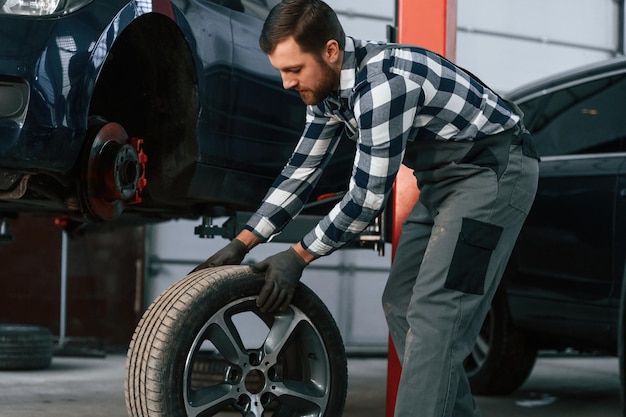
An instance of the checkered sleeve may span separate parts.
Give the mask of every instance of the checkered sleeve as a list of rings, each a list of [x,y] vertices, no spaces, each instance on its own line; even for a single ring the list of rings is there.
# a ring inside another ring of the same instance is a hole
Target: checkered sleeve
[[[263,241],[267,241],[274,235],[278,233],[301,211],[339,142],[342,125],[340,121],[326,116],[321,106],[308,106],[303,134],[295,148],[290,159],[276,179],[257,210],[251,217],[245,227]]]
[[[354,97],[354,115],[359,128],[358,146],[348,191],[344,197],[316,227],[304,237],[301,243],[310,252],[321,256],[326,255],[353,239],[366,228],[381,211],[391,190],[402,161],[406,145],[416,113],[419,109],[421,97],[421,89],[419,85],[405,77],[387,72],[369,75],[367,80],[355,86]]]

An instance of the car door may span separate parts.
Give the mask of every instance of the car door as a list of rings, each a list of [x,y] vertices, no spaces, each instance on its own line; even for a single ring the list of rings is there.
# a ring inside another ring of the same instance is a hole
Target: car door
[[[231,168],[244,171],[248,174],[267,181],[263,188],[268,188],[290,157],[299,139],[304,127],[306,107],[297,91],[284,89],[278,70],[272,67],[268,58],[261,50],[258,43],[264,16],[277,1],[246,0],[242,2],[243,13],[234,11],[230,14],[233,35],[232,120],[228,133],[230,140],[226,145],[229,153],[238,155],[236,162]],[[347,140],[342,140],[316,186],[311,198],[312,203],[320,196],[346,191],[356,148],[354,142]]]
[[[198,75],[200,77],[198,94],[201,108],[198,120],[198,143],[201,162],[204,164],[219,165],[224,163],[223,155],[219,152],[220,144],[228,141],[228,132],[232,123],[232,101],[231,86],[233,53],[231,24],[230,20],[231,10],[210,0],[171,0],[183,14],[193,33],[194,39],[189,40],[194,50],[198,55],[199,62]]]
[[[279,72],[272,67],[266,54],[259,48],[259,36],[264,21],[247,11],[243,13],[232,12],[231,21],[233,33],[233,82],[232,86],[233,104],[232,113],[234,119],[229,131],[231,149],[239,155],[238,162],[242,166],[234,168],[244,169],[251,173],[266,176],[272,180],[280,171],[288,159],[299,138],[304,126],[305,105],[295,91],[287,91],[283,87]]]
[[[599,338],[606,339],[606,330],[611,319],[609,298],[615,281],[622,271],[616,271],[616,210],[619,182],[625,159],[624,142],[626,135],[626,119],[622,110],[626,104],[626,76],[612,75],[573,83],[522,103],[527,123],[535,138],[536,145],[541,156],[539,186],[534,205],[519,238],[512,261],[516,273],[509,276],[508,285],[512,314],[519,325],[545,331],[575,338],[583,332],[588,337],[596,331]]]
[[[626,159],[620,168],[617,186],[616,195],[615,237],[614,238],[615,268],[615,279],[611,294],[609,323],[610,329],[610,336],[616,343],[618,338],[619,314],[620,305],[626,273],[626,173]]]

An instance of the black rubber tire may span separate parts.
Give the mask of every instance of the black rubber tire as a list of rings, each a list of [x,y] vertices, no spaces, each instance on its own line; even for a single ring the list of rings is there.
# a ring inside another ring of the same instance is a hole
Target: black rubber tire
[[[129,348],[126,365],[125,394],[128,413],[132,417],[188,417],[233,415],[233,411],[245,416],[271,415],[275,417],[317,416],[333,417],[342,415],[347,389],[347,365],[343,342],[332,316],[319,298],[304,285],[300,284],[287,314],[274,316],[261,313],[254,303],[264,281],[263,274],[255,274],[246,266],[226,266],[197,271],[180,280],[158,297],[144,314],[137,327]],[[262,340],[261,347],[250,348],[243,345],[242,336],[232,329],[235,314],[252,314],[260,323],[276,331]],[[217,395],[222,403],[202,412],[195,407],[210,395]],[[274,337],[283,330],[288,333],[278,343]],[[217,352],[205,349],[207,343],[208,339]],[[304,401],[307,409],[299,409]]]
[[[46,328],[37,326],[14,324],[2,324],[0,327],[0,370],[31,370],[48,368],[51,364],[53,353],[53,341],[51,332]]]
[[[481,329],[479,338],[473,352],[465,361],[465,367],[473,395],[506,395],[515,391],[526,381],[534,366],[537,355],[537,349],[528,342],[523,334],[511,322],[505,291],[501,288],[496,292],[489,312]]]

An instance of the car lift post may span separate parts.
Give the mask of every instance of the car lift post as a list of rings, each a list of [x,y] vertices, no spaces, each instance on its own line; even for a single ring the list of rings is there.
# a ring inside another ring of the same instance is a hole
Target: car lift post
[[[454,60],[456,51],[456,28],[457,0],[396,0],[396,14],[397,42],[421,46],[445,56],[449,59]],[[419,197],[419,191],[414,177],[411,170],[403,166],[398,175],[394,187],[393,198],[392,227],[392,260],[395,254],[395,250],[401,231],[402,223]],[[393,417],[395,406],[395,401],[401,370],[401,366],[390,338],[389,340],[386,416]]]

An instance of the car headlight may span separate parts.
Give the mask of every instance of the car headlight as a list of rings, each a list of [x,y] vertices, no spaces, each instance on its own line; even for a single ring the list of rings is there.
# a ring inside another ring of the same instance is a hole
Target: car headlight
[[[92,2],[94,0],[0,0],[0,15],[38,16],[54,16],[66,14],[73,12]]]

